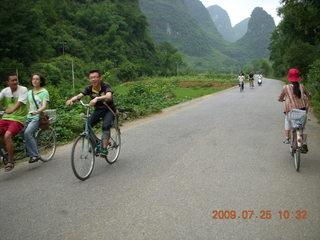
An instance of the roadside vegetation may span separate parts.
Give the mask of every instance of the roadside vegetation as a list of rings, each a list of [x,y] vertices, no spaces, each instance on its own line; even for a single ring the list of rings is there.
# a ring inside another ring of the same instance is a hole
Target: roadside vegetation
[[[207,74],[205,75],[185,76],[144,78],[140,80],[124,83],[113,87],[115,101],[120,114],[121,121],[128,121],[146,116],[150,114],[159,112],[164,108],[195,98],[226,89],[237,85],[236,75],[218,74]],[[48,89],[51,97],[50,108],[57,109],[58,118],[55,124],[55,128],[57,132],[59,142],[63,143],[71,140],[83,130],[84,121],[81,117],[80,113],[85,112],[82,106],[76,103],[70,107],[65,105],[66,100],[73,95],[83,90],[83,87],[73,91],[69,89],[62,90],[49,85]],[[84,101],[90,101],[85,98]]]
[[[312,95],[311,104],[316,115],[320,120],[320,40],[320,26],[319,17],[320,1],[281,0],[282,6],[278,11],[282,19],[282,20],[276,28],[272,36],[272,41],[269,48],[270,50],[270,60],[272,61],[274,74],[277,78],[285,76],[290,68],[296,68],[301,71],[303,78],[303,82]]]

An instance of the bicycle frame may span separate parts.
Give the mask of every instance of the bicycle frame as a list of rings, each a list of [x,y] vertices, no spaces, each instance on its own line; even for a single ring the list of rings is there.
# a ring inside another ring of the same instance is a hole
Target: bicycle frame
[[[42,142],[39,143],[43,143],[43,134],[41,134],[41,133],[49,131],[49,132],[53,134],[54,135],[50,135],[50,147],[53,142],[53,149],[49,156],[44,156],[40,151],[44,150],[41,148],[40,150],[39,145],[37,145],[40,156],[40,160],[44,162],[51,160],[55,152],[56,146],[56,135],[54,130],[51,126],[48,130],[42,130],[39,128],[35,131],[34,136],[37,142],[38,140],[39,134],[41,135],[40,138]],[[28,157],[28,155],[26,147],[26,143],[23,134],[24,136],[24,132],[25,128],[18,134],[22,139],[22,143],[18,146],[20,147],[15,146],[14,149],[14,155],[13,160],[15,161],[23,159],[27,157]],[[0,157],[4,163],[6,162],[8,157],[7,155],[4,151],[5,147],[1,145],[0,146]],[[47,145],[48,144],[44,145],[41,145],[41,147],[45,147],[44,149],[46,149]],[[0,115],[2,115],[5,113],[2,111],[0,111]],[[15,143],[17,143],[16,140]]]
[[[88,136],[95,148],[100,145],[101,145],[101,140],[97,137],[89,123],[90,110],[90,106],[88,104],[84,104],[82,100],[79,100],[79,101],[82,105],[83,106],[87,108],[86,111],[86,117],[85,115],[86,120],[84,132],[83,132],[79,135],[84,136]]]
[[[14,148],[14,161],[20,160],[24,158],[28,157],[27,151],[26,150],[25,141],[21,135],[22,139],[22,146]],[[0,145],[0,158],[2,158],[2,161],[3,163],[7,161],[8,156],[7,155],[4,151],[5,151],[5,147],[2,145]]]
[[[296,171],[299,171],[300,167],[301,156],[302,150],[303,136],[302,138],[303,130],[303,126],[299,126],[301,127],[291,129],[291,140],[290,149],[290,153],[293,158]]]

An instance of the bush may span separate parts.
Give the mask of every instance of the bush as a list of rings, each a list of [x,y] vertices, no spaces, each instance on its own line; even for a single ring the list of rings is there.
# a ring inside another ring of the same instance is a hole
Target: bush
[[[307,76],[307,85],[308,89],[310,89],[312,96],[311,104],[318,118],[320,117],[320,60],[316,60],[310,67],[310,69]]]

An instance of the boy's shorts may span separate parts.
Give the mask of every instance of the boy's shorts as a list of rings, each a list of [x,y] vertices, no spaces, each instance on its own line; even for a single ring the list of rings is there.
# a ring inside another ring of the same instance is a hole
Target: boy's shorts
[[[24,127],[24,125],[19,122],[15,121],[7,120],[0,120],[0,136],[4,136],[5,132],[9,131],[10,132],[12,133],[13,137],[17,135]]]

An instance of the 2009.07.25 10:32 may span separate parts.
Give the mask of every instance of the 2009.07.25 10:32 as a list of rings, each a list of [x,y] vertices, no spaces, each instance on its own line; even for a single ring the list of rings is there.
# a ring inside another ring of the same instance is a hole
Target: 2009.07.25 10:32
[[[287,220],[290,219],[307,219],[307,214],[308,216],[307,210],[293,210],[295,211],[287,210],[272,211],[270,210],[262,210],[258,211],[252,210],[220,210],[213,210],[212,213],[211,219],[262,219],[266,220],[275,218]]]

